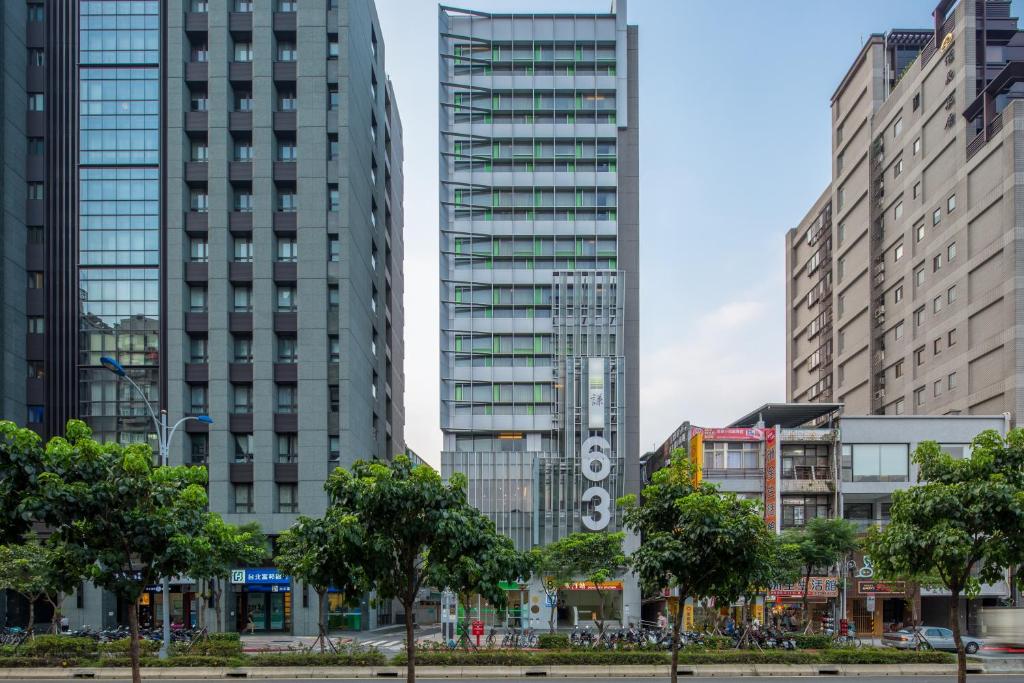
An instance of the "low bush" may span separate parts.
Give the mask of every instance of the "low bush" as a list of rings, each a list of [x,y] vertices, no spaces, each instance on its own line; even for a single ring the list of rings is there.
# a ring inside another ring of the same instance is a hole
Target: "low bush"
[[[829,648],[832,644],[832,637],[824,634],[793,633],[785,633],[785,638],[792,639],[795,643],[798,649],[824,649]]]
[[[735,646],[735,642],[731,637],[725,636],[706,636],[701,645],[704,649],[719,651],[733,649]]]
[[[173,643],[171,652],[173,656],[190,656],[195,655],[204,656],[237,657],[243,654],[241,640],[219,639],[210,638],[208,639],[201,639],[192,644],[188,643]]]
[[[388,664],[388,660],[382,653],[375,649],[367,650],[352,648],[333,653],[328,652],[323,654],[316,652],[265,653],[252,655],[247,658],[247,666],[285,667],[306,666],[383,666]]]
[[[215,632],[211,633],[208,633],[209,640],[216,641],[225,641],[241,643],[241,634],[236,632]]]
[[[82,657],[94,654],[97,650],[97,642],[90,638],[59,635],[39,635],[25,641],[17,651],[18,655],[28,657],[42,657],[57,658]]]
[[[557,633],[543,633],[538,636],[538,646],[542,649],[567,649],[570,645],[569,637],[565,634]]]
[[[131,638],[123,638],[116,640],[110,641],[103,643],[96,643],[92,652],[98,652],[103,655],[115,657],[129,657]],[[140,639],[139,645],[141,656],[154,655],[160,650],[161,642],[148,639]]]

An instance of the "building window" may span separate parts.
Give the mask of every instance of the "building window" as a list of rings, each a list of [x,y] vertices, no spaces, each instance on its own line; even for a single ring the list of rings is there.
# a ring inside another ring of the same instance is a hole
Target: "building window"
[[[233,289],[233,312],[240,313],[245,313],[252,312],[252,290],[250,286],[236,285]]]
[[[844,206],[845,202],[845,186],[839,189],[837,200],[837,209],[842,210]]]
[[[957,384],[957,373],[953,372],[948,375],[947,380],[947,386],[948,390],[952,390],[956,388]]]
[[[903,202],[901,201],[894,205],[893,213],[894,215],[894,220],[898,220],[902,217],[903,213]]]
[[[45,408],[41,405],[27,405],[27,422],[31,424],[37,424],[45,422]]]
[[[45,155],[45,140],[41,137],[28,137],[28,154],[34,156],[41,156]]]
[[[298,439],[296,434],[278,434],[276,438],[277,440],[277,461],[280,463],[290,464],[298,462]]]
[[[948,197],[947,202],[947,213],[951,213],[955,210],[956,206],[956,195],[954,194]]]
[[[338,187],[332,184],[328,186],[329,207],[329,211],[336,212],[340,210],[340,196]]]
[[[208,363],[208,340],[204,337],[191,337],[189,342],[190,348],[190,363],[195,364],[204,364]]]
[[[289,262],[297,262],[297,243],[295,239],[290,237],[281,237],[277,239],[277,248],[276,257],[278,261]]]
[[[242,213],[251,213],[254,209],[254,198],[250,190],[246,189],[247,190],[236,190],[234,196],[234,211]]]
[[[253,59],[253,55],[252,44],[248,42],[236,42],[234,46],[234,61],[239,62],[251,62]]]
[[[956,284],[947,290],[947,303],[952,304],[956,301],[957,297],[957,289]]]
[[[294,140],[278,141],[278,152],[277,157],[278,161],[282,161],[293,162],[297,160],[297,147]]]
[[[957,343],[957,333],[956,335],[957,330],[955,328],[948,331],[947,338],[947,346],[952,347]]]
[[[922,306],[914,311],[913,316],[915,327],[921,326],[923,319],[924,307]]]
[[[938,225],[941,221],[941,209],[934,209],[932,217],[933,226]]]
[[[297,209],[297,197],[294,191],[279,191],[277,197],[277,210],[283,212],[295,212]]]
[[[43,4],[28,4],[27,10],[28,14],[27,20],[31,23],[41,23],[45,21],[45,12]]]
[[[901,116],[900,118],[897,118],[892,127],[892,135],[894,139],[898,137],[901,134],[903,125]]]
[[[234,459],[235,463],[249,463],[253,462],[254,457],[253,438],[253,434],[234,434]]]
[[[340,242],[338,237],[333,235],[328,235],[328,260],[331,262],[340,262]]]
[[[894,249],[894,261],[899,261],[902,257],[904,252],[904,248],[902,243],[897,245]]]
[[[27,377],[31,379],[45,379],[45,367],[43,361],[27,361]]]
[[[279,91],[278,100],[278,111],[297,111],[297,97],[294,90],[287,90],[285,91]]]
[[[339,289],[338,285],[328,285],[328,312],[335,312],[339,311],[340,299]]]
[[[208,44],[204,43],[191,45],[190,56],[192,62],[201,63],[207,63],[209,60]]]
[[[933,397],[937,397],[941,395],[942,391],[942,380],[937,380],[933,382]]]
[[[41,48],[29,48],[28,53],[28,61],[30,66],[45,66],[45,51]]]
[[[837,261],[837,281],[842,283],[845,273],[845,257],[840,257]]]
[[[233,397],[232,414],[248,414],[253,412],[252,389],[252,385],[248,384],[232,384]]]
[[[209,200],[207,192],[204,190],[191,190],[190,195],[190,207],[192,211],[203,213],[208,212],[209,204]]]
[[[924,361],[924,357],[925,347],[922,346],[915,350],[914,353],[915,365],[919,366],[923,365]]]
[[[209,463],[209,443],[208,434],[192,434],[189,439],[190,443],[190,464],[194,466],[207,466]]]
[[[941,253],[933,257],[933,272],[937,272],[942,266],[942,257]]]
[[[923,240],[925,233],[924,223],[918,224],[915,228],[915,236],[917,243]]]
[[[898,399],[894,404],[894,414],[899,415],[904,414],[904,399]]]
[[[328,85],[328,110],[334,111],[338,109],[339,105],[339,93],[337,85]]]
[[[45,233],[42,226],[33,226],[31,225],[26,227],[27,237],[27,242],[30,244],[34,244],[41,245],[45,243]]]
[[[297,339],[294,337],[282,336],[277,339],[277,361],[281,363],[293,364],[298,362],[298,356]]]
[[[894,290],[894,296],[893,294],[894,303],[899,303],[903,298],[904,291],[902,285],[898,285]]]
[[[297,412],[297,389],[295,385],[285,384],[278,384],[276,389],[277,397],[276,413],[292,414]]]
[[[328,339],[329,353],[329,362],[335,363],[340,362],[340,341],[338,335],[329,335]]]
[[[208,162],[209,156],[209,151],[208,146],[205,140],[192,141],[191,148],[191,160],[197,162]]]
[[[204,111],[208,111],[208,95],[206,90],[192,92],[190,99],[190,109],[197,112]]]
[[[195,384],[189,386],[190,404],[190,412],[193,414],[208,414],[207,386],[204,384]]]
[[[904,326],[902,322],[899,322],[894,328],[894,339],[898,340],[903,338]]]
[[[249,139],[240,139],[235,141],[233,148],[235,161],[251,161],[254,157],[254,152],[251,140]]]
[[[191,238],[189,241],[189,253],[190,261],[195,262],[208,262],[208,242],[203,238]]]
[[[940,296],[933,299],[933,313],[938,313],[942,308],[942,297]]]
[[[852,482],[905,482],[909,480],[909,448],[907,444],[843,444],[842,449],[842,469],[843,481]]]
[[[30,93],[28,96],[28,110],[31,111],[41,112],[45,110],[45,96],[41,93]]]
[[[894,177],[898,177],[903,171],[903,160],[899,159],[894,165]]]
[[[933,342],[933,355],[937,356],[941,353],[942,349],[942,342],[941,338],[936,338]]]
[[[296,0],[278,0],[277,5],[277,11],[282,12],[297,12],[297,4],[298,4]]]
[[[837,298],[837,317],[843,317],[845,310],[845,294],[840,294]]]
[[[918,182],[914,183],[912,190],[912,197],[915,199],[920,196],[920,190],[921,184],[919,180]]]
[[[190,312],[202,313],[207,311],[207,290],[205,286],[191,286],[189,289]]]
[[[844,163],[844,154],[845,153],[841,152],[837,155],[836,159],[837,175],[842,172]]]
[[[328,158],[333,161],[338,159],[339,152],[338,141],[337,136],[331,135],[329,138],[329,143]]]
[[[294,286],[285,286],[277,285],[276,310],[280,312],[293,312],[297,310],[296,293]]]
[[[902,360],[895,362],[894,369],[894,377],[898,378],[902,377],[904,373],[903,366],[904,364]]]
[[[340,396],[339,387],[336,385],[331,385],[328,387],[329,391],[329,412],[339,412],[340,408]]]
[[[759,446],[756,442],[710,442],[705,445],[704,463],[706,468],[713,470],[757,470],[761,465],[760,461]]]
[[[244,112],[253,110],[253,101],[251,92],[247,90],[237,90],[235,93],[235,97],[234,101],[235,105],[235,111]]]
[[[329,36],[328,47],[328,59],[336,59],[339,55],[339,44],[337,36]]]
[[[912,148],[914,156],[920,152],[921,145],[921,141],[920,136],[914,140]]]
[[[845,330],[839,330],[837,337],[837,342],[838,352],[841,353],[844,351],[845,343]]]
[[[279,61],[288,62],[294,62],[297,58],[297,51],[295,43],[288,41],[278,41],[277,57]]]
[[[27,316],[27,330],[29,334],[41,334],[45,333],[45,320],[43,316]]]
[[[921,96],[920,93],[914,93],[912,100],[912,110],[915,111],[920,108],[920,100]]]
[[[340,460],[340,437],[331,435],[333,436],[328,436],[329,444],[328,462],[334,462]]]
[[[954,242],[947,247],[947,261],[951,262],[955,259],[956,255],[956,243]]]
[[[297,485],[293,483],[287,484],[278,484],[278,512],[281,513],[293,514],[298,512],[297,489]]]
[[[839,222],[837,230],[837,240],[840,245],[845,241],[846,232],[845,227],[845,222]]]
[[[248,336],[237,335],[233,337],[233,362],[238,363],[250,364],[253,362],[252,343],[252,338]]]
[[[236,262],[253,262],[253,244],[250,238],[244,237],[235,237],[233,241],[233,260]]]
[[[27,271],[27,289],[44,289],[44,273],[41,271]]]
[[[809,519],[820,517],[824,518],[830,516],[830,496],[790,496],[782,496],[782,517],[781,524],[782,528],[803,527]]]
[[[924,278],[924,268],[922,267],[915,271],[915,284],[919,287],[923,286]]]
[[[233,485],[234,513],[239,514],[252,513],[254,509],[252,496],[253,492],[253,487],[252,483],[237,483]]]
[[[29,200],[43,200],[45,197],[45,190],[43,182],[29,182],[27,185],[27,196]]]
[[[843,132],[844,124],[839,124],[836,129],[836,145],[841,144],[843,140]]]
[[[208,12],[208,0],[192,0],[190,6],[192,12],[204,13]]]

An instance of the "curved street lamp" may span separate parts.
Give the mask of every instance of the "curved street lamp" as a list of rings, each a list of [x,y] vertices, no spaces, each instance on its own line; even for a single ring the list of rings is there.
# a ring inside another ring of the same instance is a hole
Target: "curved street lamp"
[[[115,359],[111,357],[105,356],[100,358],[100,364],[106,369],[118,377],[127,381],[135,390],[143,400],[155,427],[158,438],[160,466],[168,465],[170,443],[176,431],[180,425],[188,421],[193,420],[206,424],[213,424],[213,420],[208,415],[188,416],[182,417],[172,426],[168,426],[167,411],[162,408],[159,412],[159,416],[148,399],[145,393],[127,373],[124,367]],[[162,660],[168,657],[171,636],[169,577],[162,577],[161,582],[161,589],[164,603],[163,616],[163,636],[159,656]]]

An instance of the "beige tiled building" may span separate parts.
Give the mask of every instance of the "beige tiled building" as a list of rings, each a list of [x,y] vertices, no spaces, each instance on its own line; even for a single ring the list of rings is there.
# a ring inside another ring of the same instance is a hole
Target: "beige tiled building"
[[[870,36],[832,96],[832,178],[824,192],[797,227],[787,232],[787,395],[791,401],[835,401],[845,404],[847,414],[1018,414],[1024,380],[1024,334],[1018,332],[1017,317],[1024,309],[1024,176],[1014,175],[1024,169],[1024,105],[1014,101],[1024,96],[1024,34],[1010,15],[1010,3],[1002,0],[942,0],[934,12],[934,29],[896,30]]]

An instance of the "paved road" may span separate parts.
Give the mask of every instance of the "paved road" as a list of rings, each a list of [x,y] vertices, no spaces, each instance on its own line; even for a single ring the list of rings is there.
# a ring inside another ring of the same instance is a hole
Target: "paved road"
[[[954,676],[867,676],[853,677],[827,676],[828,680],[846,683],[950,683]],[[968,676],[968,680],[977,683],[1024,683],[1024,675],[1008,675],[991,674]],[[726,678],[722,677],[706,678],[686,676],[685,681],[702,680],[708,683],[724,683],[731,681],[738,683],[749,683],[751,677]],[[506,678],[471,678],[476,683],[509,683],[513,681],[537,681],[536,677],[522,678],[504,677]],[[603,680],[612,680],[618,683],[647,683],[668,681],[668,677],[662,678],[649,677],[647,678],[616,678]],[[819,678],[806,676],[802,677],[763,677],[772,683],[807,683],[807,678]],[[373,679],[316,679],[305,678],[301,679],[252,679],[267,683],[284,683],[296,680],[364,681]],[[561,683],[595,683],[596,677],[588,678],[556,678]],[[417,681],[421,683],[458,680],[449,678],[445,679],[426,678],[417,676]],[[202,680],[181,678],[173,680],[179,683],[208,683],[209,679]],[[92,679],[97,683],[124,683],[124,679]],[[34,683],[65,683],[69,679],[55,680],[46,680],[34,679]],[[172,679],[160,679],[166,681]]]

